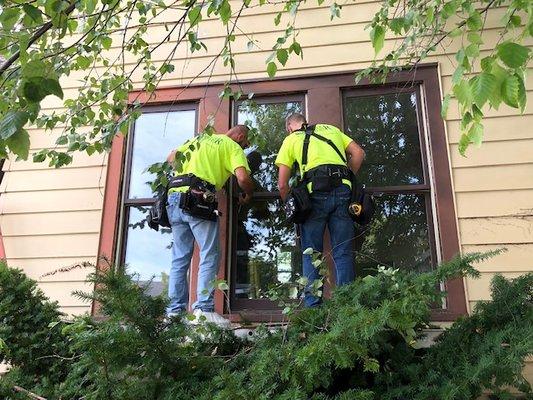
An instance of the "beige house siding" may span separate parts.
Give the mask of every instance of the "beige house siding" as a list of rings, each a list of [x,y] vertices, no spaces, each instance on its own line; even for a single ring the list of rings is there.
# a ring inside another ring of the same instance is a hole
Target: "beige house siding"
[[[459,137],[459,113],[452,103],[446,123],[462,251],[479,251],[507,247],[507,252],[480,265],[481,280],[467,280],[466,289],[470,306],[489,297],[488,285],[494,273],[502,273],[511,277],[533,269],[533,131],[533,79],[530,73],[526,86],[529,103],[523,116],[507,106],[486,112],[485,141],[481,148],[470,148],[467,158],[460,157],[457,148]],[[9,161],[3,166],[6,173],[0,189],[0,222],[8,263],[22,268],[35,280],[47,272],[82,261],[96,262],[107,160],[105,156],[78,154],[71,166],[55,170],[43,164]],[[298,39],[304,49],[304,60],[294,56],[278,73],[279,77],[358,70],[367,67],[374,57],[365,28],[380,5],[377,1],[367,1],[344,5],[341,18],[330,21],[328,5],[321,7],[305,4],[297,17]],[[266,6],[245,12],[240,20],[239,29],[251,33],[258,46],[251,52],[246,51],[248,39],[238,30],[233,48],[235,54],[239,79],[266,79],[265,61],[275,40],[285,26],[287,16],[282,17],[280,27],[274,27],[273,22],[278,6]],[[199,34],[209,49],[207,53],[197,52],[192,58],[186,46],[179,48],[174,59],[175,71],[163,80],[161,87],[186,84],[209,64],[224,42],[219,22],[212,18],[202,22]],[[77,269],[40,279],[40,285],[51,298],[59,301],[65,312],[78,313],[89,311],[89,306],[69,294],[72,290],[91,289],[83,282],[88,269]],[[451,85],[453,55],[457,44],[438,49],[438,54],[429,61],[438,62],[441,75],[441,89],[446,93]],[[499,19],[505,9],[489,12],[486,23],[486,35],[482,54],[488,53],[498,38]],[[60,129],[51,135],[38,129],[31,129],[33,151],[53,146]],[[65,97],[75,97],[79,86],[80,73],[73,73],[65,83]],[[213,68],[211,82],[225,81],[229,70],[219,62]],[[147,38],[155,43],[168,33],[162,24],[151,27]],[[62,101],[50,96],[42,109],[62,111]],[[162,60],[173,43],[162,45],[153,55],[153,60]],[[207,81],[205,75],[195,78],[196,83]],[[385,49],[393,46],[394,40],[386,40]],[[134,73],[140,87],[142,73]],[[122,41],[117,38],[112,44],[119,46]],[[137,60],[130,59],[126,61],[132,66]],[[109,51],[117,55],[117,46]]]

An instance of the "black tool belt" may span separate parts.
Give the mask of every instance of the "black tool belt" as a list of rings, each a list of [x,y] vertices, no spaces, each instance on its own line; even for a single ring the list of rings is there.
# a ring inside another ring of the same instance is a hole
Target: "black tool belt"
[[[191,174],[172,177],[169,183],[169,188],[190,187],[186,192],[181,194],[179,207],[186,213],[195,217],[207,220],[214,221],[216,220],[219,214],[218,209],[218,204],[215,193],[216,189],[214,185]]]
[[[350,180],[351,178],[351,173],[348,167],[342,165],[324,164],[307,171],[304,175],[304,181],[312,183],[312,191],[330,191],[343,184],[343,179]]]
[[[168,188],[175,188],[187,186],[199,190],[204,190],[209,191],[215,193],[216,189],[214,185],[200,178],[199,178],[192,174],[182,175],[176,176],[171,178],[169,183]]]

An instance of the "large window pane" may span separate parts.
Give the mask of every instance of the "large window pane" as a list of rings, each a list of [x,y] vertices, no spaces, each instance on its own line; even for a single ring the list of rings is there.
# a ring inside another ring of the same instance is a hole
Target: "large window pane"
[[[366,185],[375,187],[417,184],[425,184],[421,156],[417,115],[417,98],[415,93],[391,93],[378,95],[346,97],[344,106],[345,124],[345,132],[365,149],[366,158],[359,174],[360,178]]]
[[[360,244],[364,240],[362,248],[356,252],[356,268],[359,274],[367,275],[379,266],[398,268],[405,270],[426,271],[431,268],[432,262],[431,244],[429,240],[428,221],[426,210],[426,194],[402,194],[400,195],[382,195],[376,199],[377,208],[374,219],[371,224],[359,231],[356,241]]]
[[[272,286],[281,282],[286,282],[294,278],[296,274],[301,274],[301,253],[296,244],[296,234],[293,225],[288,223],[281,208],[280,200],[255,200],[246,206],[240,206],[237,212],[236,235],[236,279],[235,296],[239,298],[256,299],[265,297],[265,292]]]
[[[258,185],[255,191],[277,191],[277,169],[274,162],[282,143],[286,136],[285,123],[285,118],[289,115],[296,112],[302,112],[302,103],[298,101],[258,104],[252,102],[246,102],[238,105],[237,123],[242,124],[247,123],[257,129],[257,136],[252,139],[263,159],[262,163],[259,170],[255,175]]]
[[[140,116],[135,123],[135,127],[133,141],[130,182],[128,198],[151,198],[152,194],[151,190],[147,182],[154,180],[154,175],[144,171],[147,167],[157,162],[163,161],[171,150],[176,148],[194,135],[195,131],[195,110],[185,110],[179,111],[145,113]]]
[[[148,284],[150,281],[149,294],[156,295],[167,292],[168,274],[170,268],[172,236],[170,229],[161,229],[157,232],[147,227],[145,220],[149,206],[128,207],[128,219],[127,240],[125,252],[125,261],[127,273],[134,273],[141,284]]]

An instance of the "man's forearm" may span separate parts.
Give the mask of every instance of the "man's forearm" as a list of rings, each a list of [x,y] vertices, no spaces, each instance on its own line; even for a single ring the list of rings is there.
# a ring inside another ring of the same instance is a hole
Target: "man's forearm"
[[[240,180],[238,178],[238,184],[241,189],[248,195],[251,196],[253,193],[254,189],[254,185],[252,180],[250,180],[252,179],[248,177]]]
[[[356,175],[361,166],[363,162],[364,158],[364,156],[359,156],[361,157],[351,157],[348,161],[348,165],[351,171]]]
[[[278,188],[279,188],[280,196],[283,201],[285,201],[289,193],[290,189],[289,184],[289,180],[291,171],[290,168],[284,165],[279,165]]]

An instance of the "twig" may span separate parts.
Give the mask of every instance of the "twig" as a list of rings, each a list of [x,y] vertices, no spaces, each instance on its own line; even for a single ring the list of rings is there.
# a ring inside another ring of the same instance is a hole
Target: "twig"
[[[47,400],[47,399],[25,389],[19,386],[14,386],[13,389],[17,392],[25,394],[27,396],[32,399],[37,400]]]

